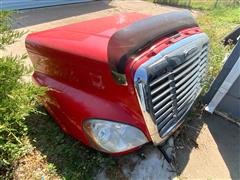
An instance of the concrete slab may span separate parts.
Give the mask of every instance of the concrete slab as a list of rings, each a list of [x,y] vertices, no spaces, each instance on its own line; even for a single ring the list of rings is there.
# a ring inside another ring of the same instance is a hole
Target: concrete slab
[[[181,179],[240,179],[240,130],[239,126],[217,115],[213,115],[206,113],[202,117],[197,119],[193,119],[189,124],[185,124],[185,127],[182,132],[181,131],[182,136],[178,137],[176,141],[177,152],[176,157],[178,173]]]

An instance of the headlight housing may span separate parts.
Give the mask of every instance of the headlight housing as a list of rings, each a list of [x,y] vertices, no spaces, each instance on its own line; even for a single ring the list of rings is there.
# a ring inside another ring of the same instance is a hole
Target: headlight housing
[[[130,125],[125,124],[121,123],[104,120],[94,119],[89,119],[91,120],[86,120],[83,125],[84,130],[92,144],[95,148],[105,152],[112,153],[116,153],[126,151],[134,148],[144,144],[148,141],[144,134],[138,129]]]

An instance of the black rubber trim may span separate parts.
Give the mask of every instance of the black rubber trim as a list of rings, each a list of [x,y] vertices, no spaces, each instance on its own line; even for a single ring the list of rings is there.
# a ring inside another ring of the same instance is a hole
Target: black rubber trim
[[[145,48],[155,41],[167,35],[172,34],[182,29],[193,27],[197,27],[198,26],[196,22],[190,12],[191,11],[180,11],[178,12],[174,12],[153,16],[140,20],[114,33],[112,37],[110,38],[108,46],[108,54],[109,64],[112,71],[117,73],[124,74],[125,70],[126,61],[132,54]]]
[[[224,38],[224,45],[227,45],[232,44],[236,45],[238,40],[237,40],[239,36],[240,38],[240,25],[238,26],[230,33]]]

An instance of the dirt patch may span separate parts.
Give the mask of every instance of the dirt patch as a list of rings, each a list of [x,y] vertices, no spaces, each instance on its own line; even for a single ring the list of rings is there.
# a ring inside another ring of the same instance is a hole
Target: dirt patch
[[[19,180],[34,179],[53,179],[51,180],[57,179],[61,179],[60,177],[55,174],[55,172],[50,172],[53,170],[51,166],[51,164],[49,164],[43,154],[41,154],[41,152],[36,149],[33,150],[18,161],[15,163],[13,171],[13,179]]]
[[[104,180],[109,179],[118,179],[123,180],[127,179],[136,180],[144,180],[148,179],[155,180],[163,180],[161,179],[168,180],[173,179],[177,176],[176,172],[168,163],[165,159],[161,152],[154,146],[150,143],[146,145],[141,149],[135,152],[128,155],[118,157],[116,160],[118,166],[113,169],[111,170],[113,171],[104,171],[97,175],[96,179]]]

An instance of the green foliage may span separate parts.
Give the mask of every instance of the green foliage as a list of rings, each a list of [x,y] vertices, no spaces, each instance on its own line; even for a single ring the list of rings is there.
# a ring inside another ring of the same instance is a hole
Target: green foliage
[[[185,7],[195,9],[206,10],[210,10],[215,8],[226,7],[235,7],[240,6],[240,0],[153,0],[153,2],[163,4],[175,6]]]
[[[22,154],[24,147],[23,143],[21,141],[22,137],[26,135],[28,131],[26,123],[25,118],[30,113],[35,111],[35,107],[37,96],[43,94],[44,90],[36,87],[31,84],[24,81],[23,78],[25,76],[29,76],[32,70],[23,65],[25,57],[26,59],[26,54],[22,56],[6,56],[0,57],[0,173],[1,171],[0,177],[9,172],[9,170],[14,159],[18,158]],[[14,42],[18,38],[24,33],[12,31],[11,28],[11,19],[10,17],[12,13],[7,11],[2,11],[0,19],[1,24],[0,25],[1,32],[0,37],[1,38],[0,43],[1,44],[0,48],[3,49],[8,45]]]
[[[11,28],[12,24],[12,20],[11,17],[13,13],[12,11],[1,11],[0,14],[0,43],[0,49],[3,49],[5,46],[13,43],[24,34],[24,32],[20,32],[12,30]]]
[[[48,164],[48,174],[44,176],[48,179],[59,176],[63,179],[92,179],[102,168],[106,168],[110,167],[114,165],[114,161],[112,158],[105,155],[97,151],[84,146],[78,141],[67,135],[63,133],[62,129],[57,125],[49,115],[45,115],[44,116],[45,112],[42,108],[42,114],[36,114],[32,116],[30,121],[28,121],[29,133],[28,137],[33,145],[43,154],[47,160]]]
[[[204,89],[203,93],[207,91],[211,83],[215,78],[218,74],[221,69],[224,62],[225,56],[229,53],[232,48],[231,46],[224,46],[221,41],[222,41],[225,36],[230,32],[239,24],[240,24],[240,8],[219,8],[211,11],[205,12],[206,13],[198,18],[198,23],[205,33],[207,33],[210,39],[210,43],[211,47],[210,48],[209,58],[208,73],[204,82]]]
[[[36,110],[37,97],[43,95],[44,95],[45,89],[36,87],[32,84],[26,81],[26,77],[30,76],[32,72],[31,68],[25,66],[24,62],[27,56],[23,55],[24,56],[8,56],[0,57],[0,179],[14,178],[14,174],[12,174],[13,164],[19,160],[23,155],[30,156],[32,152],[35,148],[43,154],[43,158],[47,160],[45,169],[48,173],[46,178],[60,177],[64,179],[92,179],[94,176],[101,168],[113,165],[114,161],[110,158],[97,151],[87,148],[72,138],[64,134],[54,121],[48,115],[44,115],[45,111],[43,109],[39,110]],[[17,32],[11,29],[11,18],[12,12],[3,11],[0,18],[1,38],[1,45],[0,47],[3,51],[10,44],[14,43],[23,33],[21,32]],[[32,169],[26,169],[26,174],[30,174],[30,177],[34,177]],[[39,174],[35,176],[40,180]],[[33,155],[33,159],[38,158]],[[34,113],[40,111],[43,113]]]

